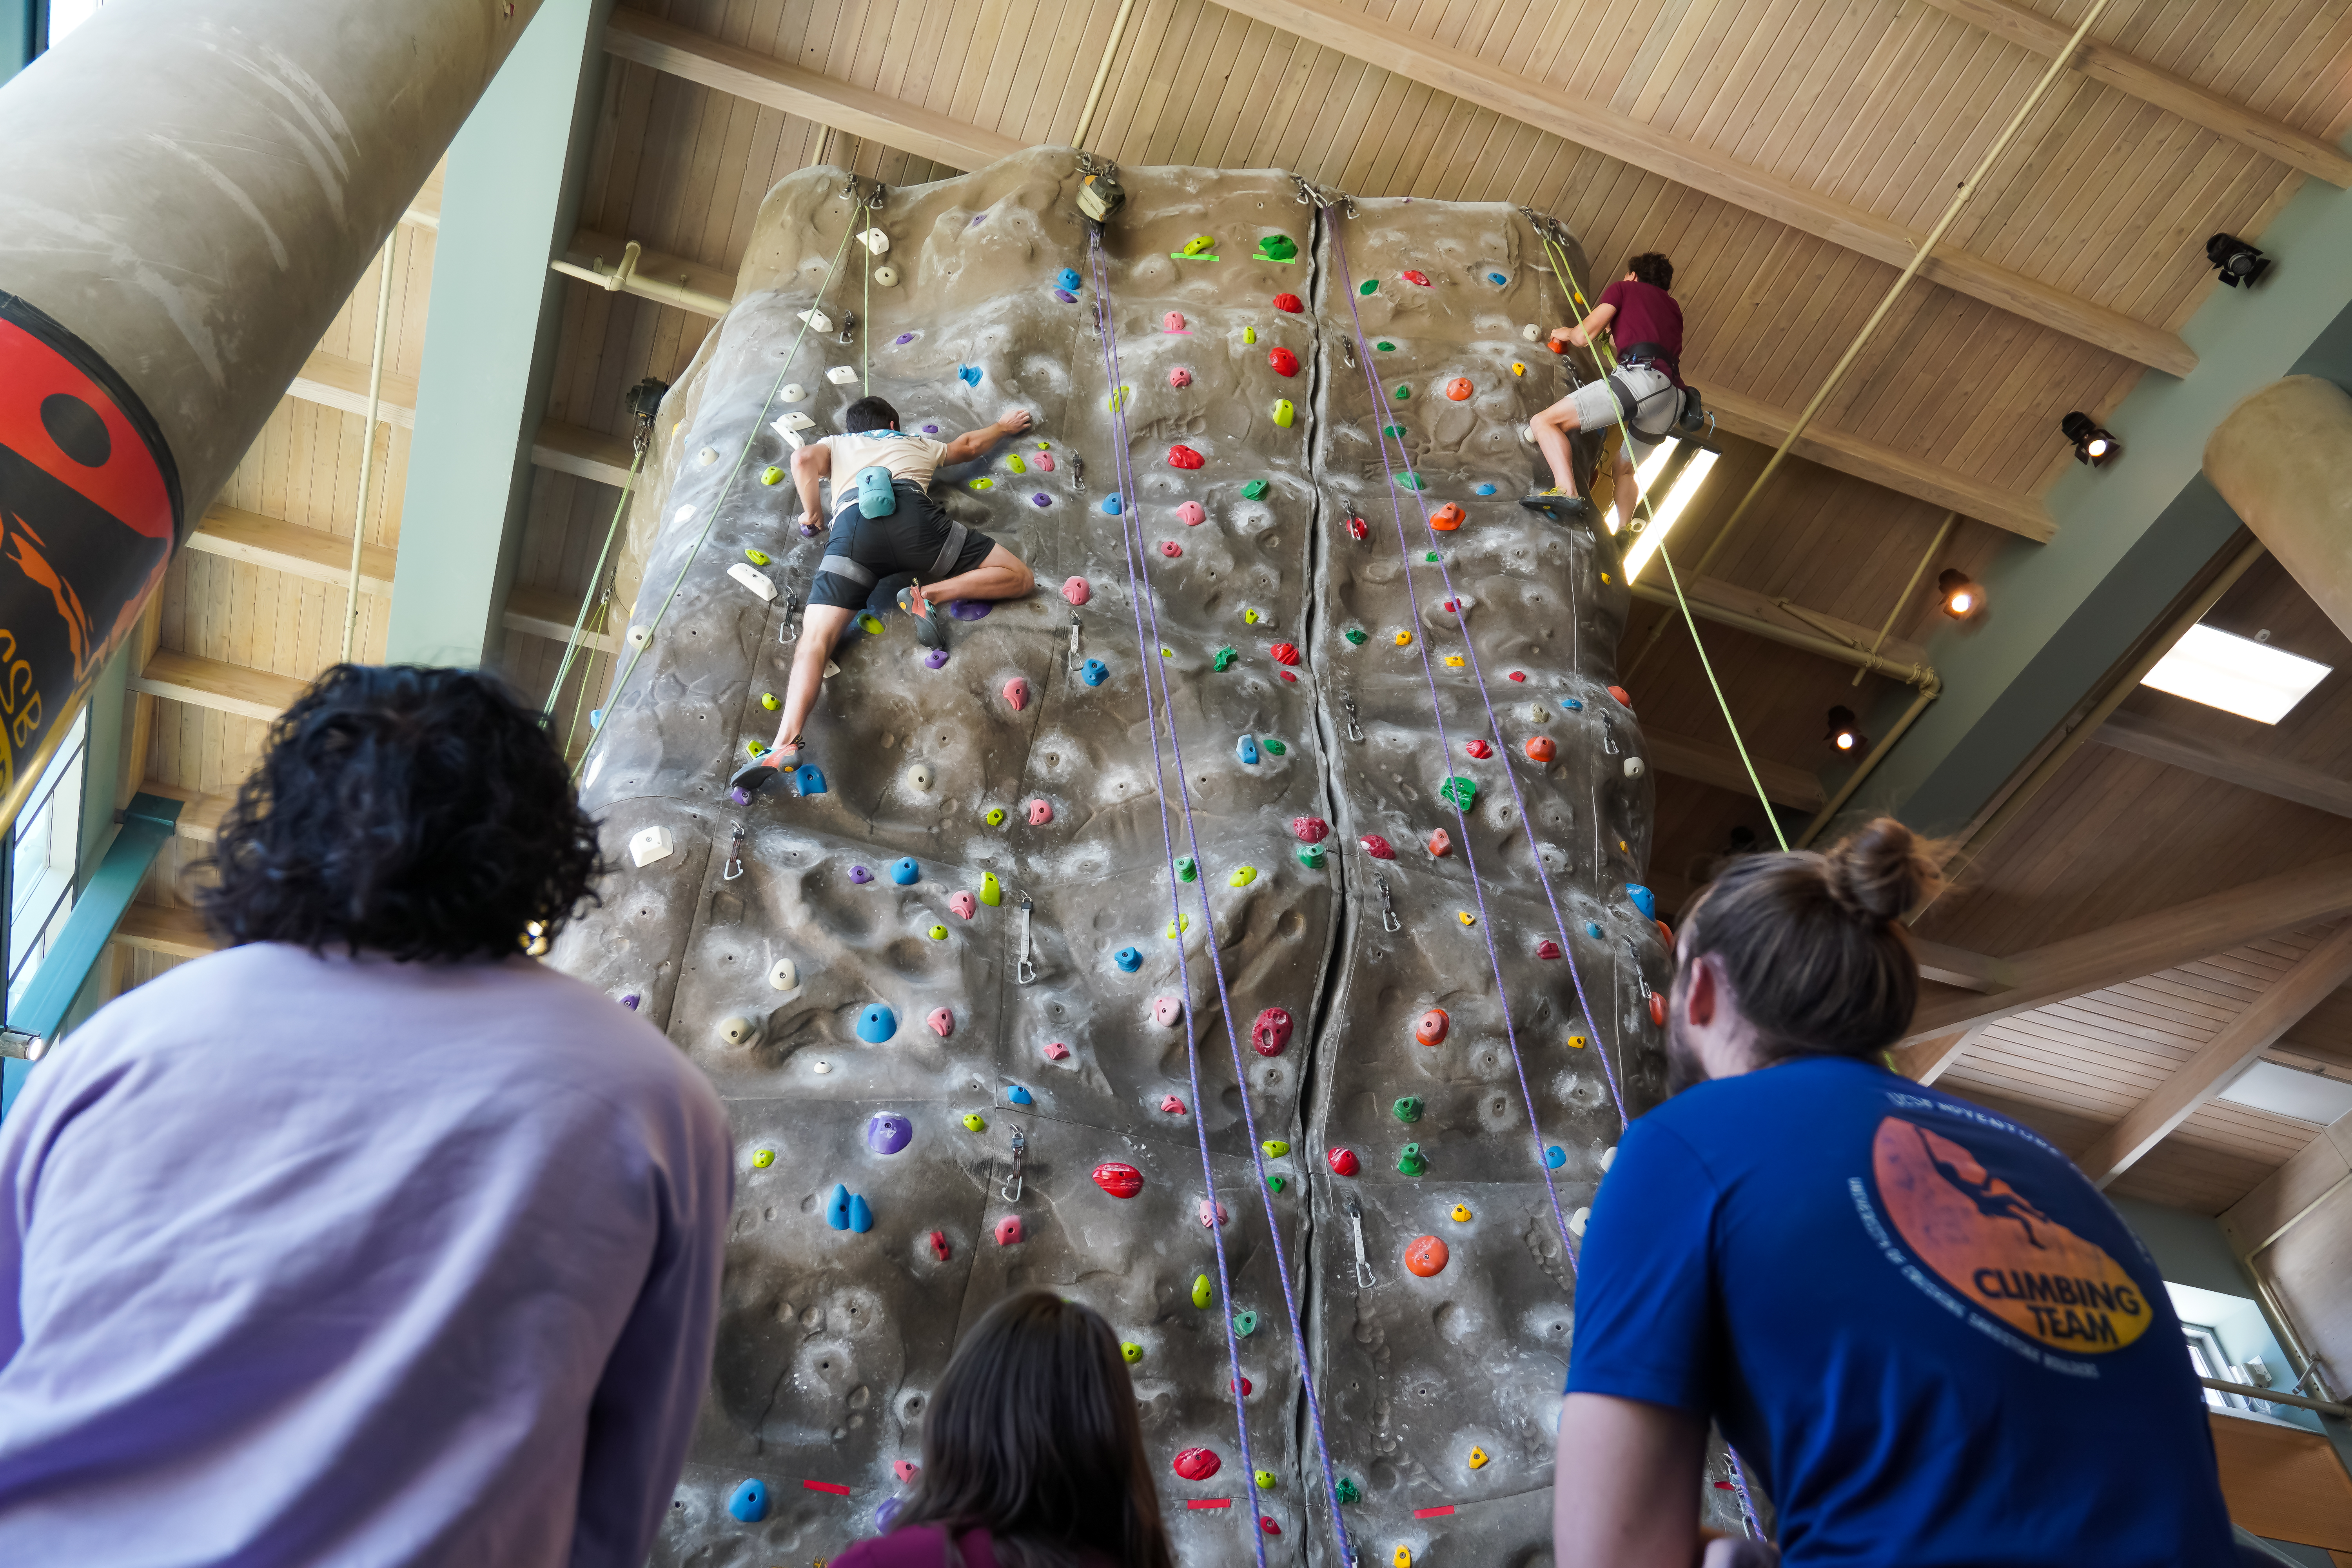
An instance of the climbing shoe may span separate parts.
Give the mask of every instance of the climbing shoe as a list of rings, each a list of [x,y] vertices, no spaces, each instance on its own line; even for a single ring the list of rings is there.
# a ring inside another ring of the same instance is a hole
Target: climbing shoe
[[[770,752],[738,769],[729,781],[730,789],[740,790],[749,794],[757,792],[784,771],[777,752]]]
[[[943,648],[945,642],[945,633],[940,624],[939,607],[925,601],[925,610],[918,611],[915,607],[913,589],[901,589],[897,598],[898,605],[914,619],[918,638],[923,646],[929,648]]]
[[[1520,504],[1524,507],[1544,512],[1559,521],[1565,521],[1587,520],[1592,515],[1591,503],[1586,498],[1569,494],[1557,487],[1546,490],[1531,493],[1522,498]]]

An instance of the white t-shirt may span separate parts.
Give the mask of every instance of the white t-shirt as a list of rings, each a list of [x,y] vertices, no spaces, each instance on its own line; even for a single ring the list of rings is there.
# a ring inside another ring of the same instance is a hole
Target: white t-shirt
[[[930,437],[886,429],[825,437],[822,442],[832,449],[832,479],[836,486],[845,486],[858,471],[877,464],[888,469],[895,479],[926,487],[947,455],[947,444]]]

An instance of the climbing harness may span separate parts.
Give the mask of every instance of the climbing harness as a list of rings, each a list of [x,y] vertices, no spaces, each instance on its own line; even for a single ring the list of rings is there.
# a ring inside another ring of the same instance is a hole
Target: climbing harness
[[[1199,1084],[1197,1010],[1190,1005],[1189,961],[1172,832],[1165,805],[1171,755],[1191,858],[1202,864],[1166,660],[1150,655],[1160,643],[1157,602],[1149,591],[1148,555],[1136,522],[1138,509],[1123,502],[1142,493],[1134,477],[1124,399],[1117,395],[1123,383],[1109,285],[1108,265],[1098,227],[1089,237],[1096,318],[1101,331],[1118,468],[1117,483],[1131,602],[1162,808],[1160,812],[1181,983],[1184,989],[1188,1072],[1195,1108],[1203,1104]],[[1258,1189],[1264,1206],[1296,1363],[1314,1437],[1339,1562],[1354,1561],[1306,1339],[1251,1098],[1209,893],[1212,878],[1202,874],[1197,886],[1205,929],[1203,945],[1211,963]],[[1246,1414],[1240,1398],[1238,1343],[1228,1314],[1228,1349],[1234,1371],[1234,1410],[1245,1468],[1250,1467]],[[1195,1115],[1196,1133],[1212,1216],[1217,1212],[1205,1120]],[[1263,1520],[1255,1495],[1248,1498],[1253,1518],[1253,1548],[1262,1568],[1265,1561]],[[1211,1224],[1222,1288],[1227,1284],[1222,1226]],[[1164,720],[1168,749],[1160,745]],[[1158,713],[1152,712],[1155,682]]]

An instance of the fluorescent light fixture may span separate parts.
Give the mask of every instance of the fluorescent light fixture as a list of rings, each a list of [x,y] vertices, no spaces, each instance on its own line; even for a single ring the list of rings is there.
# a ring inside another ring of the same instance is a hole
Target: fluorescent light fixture
[[[2146,686],[2270,724],[2276,723],[2332,671],[2330,667],[2273,647],[2200,624],[2192,627],[2143,679]]]
[[[1624,571],[1629,584],[1636,579],[1664,542],[1668,531],[1691,503],[1703,484],[1718,454],[1703,447],[1695,449],[1662,503],[1654,507],[1649,526],[1635,538],[1624,559]]]
[[[2324,1127],[2352,1112],[2352,1084],[2310,1070],[2300,1069],[2267,1060],[2259,1060],[2218,1094],[2217,1098],[2286,1118]]]

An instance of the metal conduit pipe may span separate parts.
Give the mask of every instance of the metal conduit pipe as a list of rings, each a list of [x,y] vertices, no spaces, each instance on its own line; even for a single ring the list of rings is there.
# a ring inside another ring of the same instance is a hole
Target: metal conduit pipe
[[[551,270],[595,284],[610,292],[627,292],[714,320],[724,319],[731,301],[687,287],[645,277],[636,271],[641,247],[637,241],[628,241],[619,266],[607,268],[598,258],[585,268],[561,258],[550,261]]]
[[[1864,674],[1876,674],[1916,687],[1932,687],[1940,692],[1940,677],[1932,666],[1902,663],[1827,637],[1807,633],[1738,611],[1693,598],[1688,603],[1694,616],[1854,667]],[[1679,609],[1673,590],[1637,581],[1631,585],[1633,596],[1672,609]]]
[[[1931,668],[1912,702],[1887,733],[1873,748],[1799,837],[1791,847],[1808,847],[1828,826],[1923,712],[1942,692],[1941,679]]]

